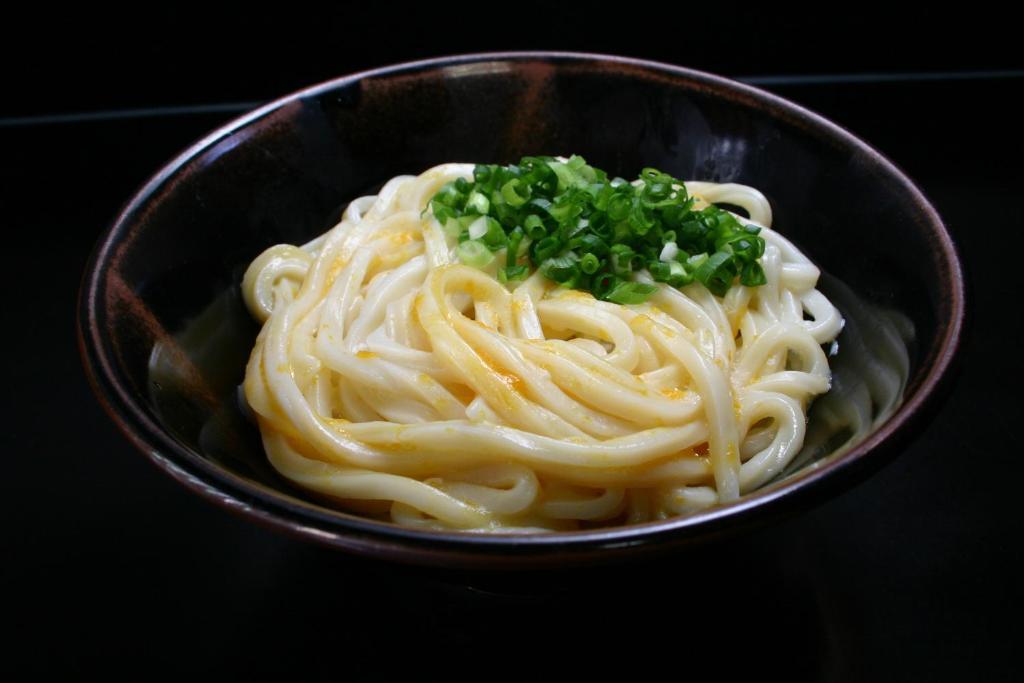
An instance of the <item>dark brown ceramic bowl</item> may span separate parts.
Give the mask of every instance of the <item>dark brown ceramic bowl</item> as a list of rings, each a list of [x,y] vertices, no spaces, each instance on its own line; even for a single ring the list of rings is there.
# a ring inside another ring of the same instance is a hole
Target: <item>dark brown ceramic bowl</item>
[[[838,126],[783,99],[726,79],[673,66],[600,55],[530,53],[461,56],[395,66],[340,78],[284,97],[209,134],[162,169],[134,196],[99,243],[85,273],[79,314],[82,354],[97,394],[121,429],[154,463],[192,490],[257,522],[330,546],[409,562],[469,566],[564,564],[676,547],[775,520],[850,485],[893,456],[926,424],[955,359],[964,319],[964,286],[956,250],[939,216],[910,180],[880,154]],[[257,329],[240,304],[238,285],[247,263],[270,244],[303,242],[331,226],[346,203],[398,174],[417,173],[443,161],[514,162],[524,155],[573,153],[614,174],[634,175],[644,166],[656,166],[678,177],[746,183],[760,188],[774,205],[775,227],[795,241],[827,274],[821,286],[848,318],[835,361],[835,390],[812,406],[807,446],[784,476],[735,503],[685,517],[631,526],[533,536],[422,532],[354,516],[325,507],[285,482],[267,465],[255,430],[238,409],[237,390]]]

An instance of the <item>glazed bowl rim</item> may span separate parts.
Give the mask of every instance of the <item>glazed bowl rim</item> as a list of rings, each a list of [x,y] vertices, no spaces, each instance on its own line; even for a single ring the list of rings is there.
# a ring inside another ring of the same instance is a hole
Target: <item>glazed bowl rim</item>
[[[86,266],[79,295],[78,338],[81,354],[92,388],[120,430],[160,468],[199,494],[257,521],[327,545],[403,558],[433,549],[439,554],[520,552],[530,554],[622,548],[646,544],[656,537],[670,539],[705,537],[757,522],[755,513],[766,519],[783,512],[781,503],[821,494],[842,479],[840,472],[866,471],[868,461],[880,461],[883,450],[894,452],[922,427],[922,414],[936,407],[940,386],[947,380],[958,356],[966,317],[966,292],[961,262],[955,245],[939,215],[915,184],[890,160],[844,128],[792,102],[749,85],[693,69],[652,61],[602,54],[552,51],[470,53],[402,63],[342,76],[290,93],[218,127],[169,161],[132,196],[97,243]],[[490,534],[420,530],[331,510],[234,474],[183,445],[133,398],[99,323],[106,267],[135,220],[168,181],[219,141],[293,102],[344,88],[362,80],[486,62],[527,62],[542,61],[583,65],[609,63],[678,79],[672,86],[686,92],[701,88],[742,107],[760,109],[768,117],[802,125],[810,136],[831,139],[868,157],[901,186],[900,191],[912,200],[938,244],[948,277],[941,285],[950,302],[951,318],[937,321],[938,336],[919,366],[927,371],[893,415],[856,446],[724,505],[685,516],[632,525],[538,534]]]

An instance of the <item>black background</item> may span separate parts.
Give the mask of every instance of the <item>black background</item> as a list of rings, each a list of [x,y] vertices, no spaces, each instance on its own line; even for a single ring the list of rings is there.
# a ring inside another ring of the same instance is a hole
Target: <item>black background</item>
[[[5,669],[32,673],[112,671],[137,675],[388,679],[404,668],[430,677],[467,678],[565,673],[588,677],[628,666],[629,676],[782,673],[794,680],[1016,680],[1021,583],[1020,465],[1017,442],[1020,311],[1012,288],[1019,276],[1020,194],[1022,59],[1013,21],[976,6],[919,14],[872,11],[780,13],[775,7],[746,13],[640,4],[596,7],[559,3],[474,6],[435,5],[407,11],[381,1],[361,8],[175,11],[149,7],[108,15],[43,8],[7,23],[0,51],[4,77],[0,127],[0,204],[4,236],[4,336],[9,344],[1,496],[5,506],[0,576],[6,621],[16,633],[3,644]],[[254,105],[315,82],[365,68],[445,54],[515,49],[552,49],[603,52],[660,60],[746,79],[834,119],[887,154],[920,184],[948,223],[969,268],[973,320],[960,375],[942,411],[906,453],[862,485],[788,522],[662,560],[610,569],[502,576],[412,569],[341,555],[259,529],[193,496],[159,472],[125,441],[94,400],[82,372],[75,342],[76,289],[90,249],[125,200],[160,165],[201,135]]]

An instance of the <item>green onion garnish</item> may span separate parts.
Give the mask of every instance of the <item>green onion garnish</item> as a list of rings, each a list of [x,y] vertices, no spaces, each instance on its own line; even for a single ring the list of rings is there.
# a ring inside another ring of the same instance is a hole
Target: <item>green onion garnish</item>
[[[477,240],[468,239],[460,243],[456,249],[456,253],[460,261],[469,266],[480,269],[491,263],[494,259],[493,253],[489,250],[485,244]]]
[[[440,188],[428,206],[448,237],[457,241],[456,255],[462,263],[481,269],[495,260],[494,252],[506,249],[504,263],[496,272],[500,282],[522,280],[535,268],[560,286],[588,290],[598,299],[624,304],[643,303],[658,286],[634,281],[638,270],[646,269],[653,280],[679,288],[698,281],[719,297],[737,282],[750,288],[767,282],[759,261],[766,247],[758,226],[739,222],[735,216],[713,205],[696,211],[681,181],[654,168],[644,168],[635,184],[619,178],[609,179],[604,171],[587,165],[583,158],[575,155],[563,162],[550,157],[524,157],[517,166],[476,165],[473,180],[459,179]]]

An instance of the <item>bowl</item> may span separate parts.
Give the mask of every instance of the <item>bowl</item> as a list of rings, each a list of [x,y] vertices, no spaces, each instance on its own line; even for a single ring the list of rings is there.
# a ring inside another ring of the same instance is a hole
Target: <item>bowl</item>
[[[927,422],[955,365],[965,316],[964,280],[954,244],[936,212],[912,182],[885,157],[835,124],[779,97],[727,79],[679,67],[618,57],[562,53],[503,53],[451,57],[398,65],[343,77],[285,96],[210,133],[164,167],[128,202],[96,247],[84,276],[79,305],[79,339],[85,366],[97,395],[122,432],[156,465],[193,491],[253,521],[329,546],[412,563],[472,567],[574,564],[661,552],[764,524],[801,510],[856,482],[897,454]],[[332,509],[287,483],[266,462],[255,427],[241,410],[238,389],[258,327],[244,309],[238,286],[247,264],[270,244],[301,244],[334,224],[347,202],[398,174],[417,173],[446,160],[511,163],[524,155],[575,153],[613,174],[634,175],[644,166],[655,166],[677,177],[749,184],[763,191],[773,205],[776,227],[823,269],[821,287],[847,318],[834,361],[834,389],[812,405],[805,448],[779,478],[735,502],[683,517],[627,526],[533,535],[493,535],[409,529]]]

